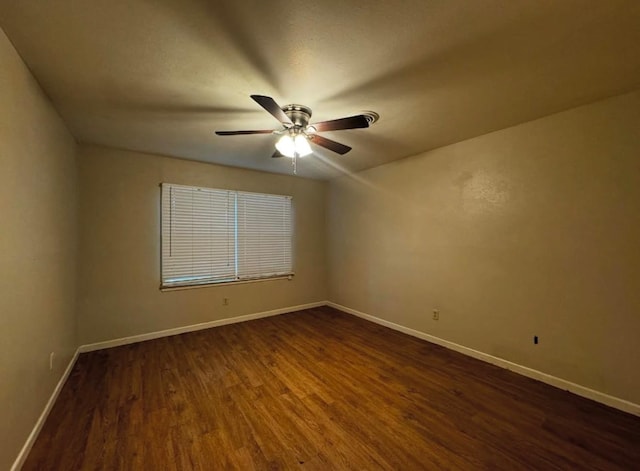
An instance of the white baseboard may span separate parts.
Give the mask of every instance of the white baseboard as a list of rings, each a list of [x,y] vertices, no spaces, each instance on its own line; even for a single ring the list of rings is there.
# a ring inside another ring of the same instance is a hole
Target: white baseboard
[[[288,307],[267,311],[217,320],[153,332],[127,337],[89,344],[81,345],[78,350],[82,353],[120,346],[139,342],[191,332],[210,328],[220,326],[263,318],[321,306],[327,305],[327,301],[320,301],[301,305]]]
[[[40,416],[13,464],[10,470],[13,471],[19,471],[22,467],[38,436],[61,391],[75,364],[79,355],[79,351],[77,349],[69,362],[63,374],[59,380],[54,390],[46,404]]]
[[[384,326],[444,347],[517,373],[592,400],[640,417],[640,405],[629,401],[612,396],[531,368],[527,367],[442,339],[365,313],[331,302],[326,302],[328,306]]]

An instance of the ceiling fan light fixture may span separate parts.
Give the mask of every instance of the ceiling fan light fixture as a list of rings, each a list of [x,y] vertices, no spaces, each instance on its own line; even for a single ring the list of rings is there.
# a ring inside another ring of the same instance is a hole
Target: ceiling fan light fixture
[[[303,157],[313,152],[306,137],[302,134],[298,134],[294,137],[288,134],[285,134],[280,138],[276,144],[276,149],[283,155],[287,157],[293,158],[296,153],[298,157]]]

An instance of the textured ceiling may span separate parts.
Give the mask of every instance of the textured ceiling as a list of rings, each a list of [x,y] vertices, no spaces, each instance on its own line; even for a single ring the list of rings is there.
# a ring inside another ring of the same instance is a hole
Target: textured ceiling
[[[640,1],[488,0],[285,1],[123,0],[0,0],[0,24],[79,141],[281,173],[291,173],[290,158],[271,159],[275,137],[268,135],[217,137],[213,130],[278,128],[278,123],[248,97],[251,93],[273,96],[279,104],[300,103],[313,108],[313,122],[375,110],[382,119],[369,129],[327,132],[323,135],[355,148],[343,157],[314,146],[315,154],[299,162],[298,175],[327,179],[340,173],[367,168],[640,87]]]

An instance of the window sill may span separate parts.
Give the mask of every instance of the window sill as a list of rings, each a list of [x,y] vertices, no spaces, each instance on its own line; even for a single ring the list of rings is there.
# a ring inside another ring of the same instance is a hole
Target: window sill
[[[292,274],[273,277],[257,278],[253,279],[226,281],[222,282],[204,283],[189,285],[167,286],[160,286],[159,290],[163,292],[168,291],[175,291],[192,289],[203,288],[208,288],[220,286],[225,286],[243,284],[261,282],[280,280],[292,280],[295,274],[291,273]]]

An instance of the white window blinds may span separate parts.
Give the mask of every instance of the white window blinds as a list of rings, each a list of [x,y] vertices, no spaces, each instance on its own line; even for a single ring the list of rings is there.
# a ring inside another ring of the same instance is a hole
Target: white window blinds
[[[291,243],[292,236],[291,225],[291,201],[290,197],[239,192],[237,196],[238,266],[238,278],[247,279],[268,276],[276,276],[290,273],[292,264]]]
[[[167,184],[162,184],[162,287],[168,287],[204,284],[271,277],[292,274],[292,220],[291,197],[286,196],[240,192]]]

